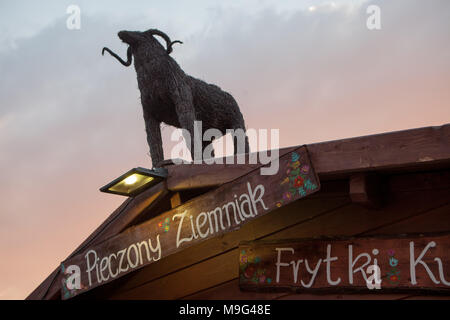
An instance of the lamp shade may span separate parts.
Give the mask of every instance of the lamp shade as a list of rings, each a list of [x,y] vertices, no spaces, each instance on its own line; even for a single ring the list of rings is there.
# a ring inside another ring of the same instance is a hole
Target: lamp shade
[[[132,169],[127,172],[101,188],[100,187],[100,191],[108,193],[116,194],[126,196],[133,197],[137,195],[152,186],[156,185],[167,177],[167,170],[163,168],[146,169],[146,168],[137,167]]]

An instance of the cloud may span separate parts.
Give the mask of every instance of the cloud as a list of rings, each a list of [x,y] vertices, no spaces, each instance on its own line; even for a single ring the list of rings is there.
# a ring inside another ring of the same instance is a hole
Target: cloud
[[[370,32],[366,27],[366,2],[337,1],[334,7],[329,1],[310,12],[308,1],[289,11],[267,2],[250,12],[240,5],[199,5],[184,13],[172,7],[147,10],[116,11],[113,19],[97,8],[87,9],[88,15],[82,17],[82,30],[70,31],[65,28],[65,17],[49,19],[39,32],[25,38],[14,38],[15,48],[0,52],[0,70],[2,74],[0,118],[0,167],[4,168],[0,188],[0,252],[7,262],[0,264],[2,297],[24,297],[34,288],[124,200],[119,197],[100,194],[97,189],[131,167],[151,165],[148,151],[134,68],[125,68],[110,57],[99,55],[105,44],[125,57],[126,48],[116,37],[117,30],[158,27],[185,43],[174,48],[172,55],[187,73],[218,85],[232,93],[240,105],[249,128],[279,128],[282,146],[293,145],[449,122],[450,80],[450,2],[434,1],[432,6],[421,1],[374,1],[381,8],[382,30]],[[183,27],[199,11],[202,18],[188,33]],[[171,155],[168,149],[170,129],[163,129],[166,156]],[[111,4],[107,12],[113,12],[115,7]]]
[[[437,124],[450,119],[448,104],[450,92],[446,89],[450,74],[450,64],[447,58],[450,50],[449,38],[448,2],[437,1],[432,8],[417,1],[376,1],[381,8],[382,30],[370,32],[366,27],[366,5],[347,7],[318,6],[314,13],[306,10],[296,11],[287,18],[269,10],[250,18],[241,11],[225,11],[217,15],[223,17],[217,25],[209,30],[208,35],[198,35],[192,42],[208,44],[191,60],[185,63],[189,70],[210,81],[219,83],[233,93],[245,112],[247,123],[250,127],[268,127],[283,128],[280,134],[283,146],[315,141]]]

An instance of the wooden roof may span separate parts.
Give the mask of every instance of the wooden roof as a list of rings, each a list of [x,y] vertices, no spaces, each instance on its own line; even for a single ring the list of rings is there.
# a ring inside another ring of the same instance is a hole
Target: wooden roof
[[[326,180],[349,176],[357,172],[378,171],[388,172],[401,171],[413,171],[445,167],[450,164],[450,123],[442,126],[421,128],[332,141],[312,144],[307,145],[312,162],[321,180]],[[222,164],[204,165],[190,164],[166,165],[169,172],[167,180],[151,188],[134,198],[129,198],[106,219],[68,258],[75,256],[89,246],[95,245],[120,233],[129,227],[146,220],[170,209],[167,205],[168,196],[179,191],[194,193],[190,197],[206,192],[214,188],[244,175],[259,165],[245,164],[240,165]],[[57,280],[58,266],[26,299],[60,299],[60,285]],[[279,149],[280,157],[299,146]]]

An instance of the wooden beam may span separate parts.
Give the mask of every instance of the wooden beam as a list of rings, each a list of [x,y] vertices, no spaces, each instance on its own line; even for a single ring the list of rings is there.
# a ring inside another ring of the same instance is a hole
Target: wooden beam
[[[421,169],[441,164],[450,165],[450,124],[440,126],[420,128],[339,140],[325,142],[307,145],[310,156],[320,179],[357,172],[404,168],[412,168]],[[258,165],[244,164],[237,164],[233,165],[221,164],[208,165],[182,164],[167,167],[169,173],[167,184],[169,190],[177,191],[195,188],[212,187],[231,181],[255,168]],[[291,151],[293,147],[280,149],[280,156]]]
[[[200,188],[205,188],[214,187],[236,179],[261,166],[262,163],[250,164],[248,160],[250,155],[246,155],[246,164],[236,164],[238,160],[232,160],[234,164],[227,164],[227,160],[235,157],[222,158],[223,164],[195,164],[193,163],[168,166],[166,167],[168,171],[167,186],[170,191],[179,191]],[[284,155],[300,147],[300,146],[279,149],[279,155],[280,159]]]

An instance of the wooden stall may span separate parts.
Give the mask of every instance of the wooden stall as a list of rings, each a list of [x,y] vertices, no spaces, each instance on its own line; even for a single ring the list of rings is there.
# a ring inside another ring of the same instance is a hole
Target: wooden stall
[[[167,179],[133,198],[129,198],[116,210],[51,274],[26,299],[387,299],[450,298],[450,124],[437,127],[429,127],[279,149],[279,171],[276,175],[262,176],[260,164],[252,164],[164,164],[170,174]],[[366,268],[372,265],[379,266],[382,281],[380,289],[367,287],[369,272]],[[72,274],[67,270],[74,265],[81,269],[81,288],[73,289],[67,282]]]

